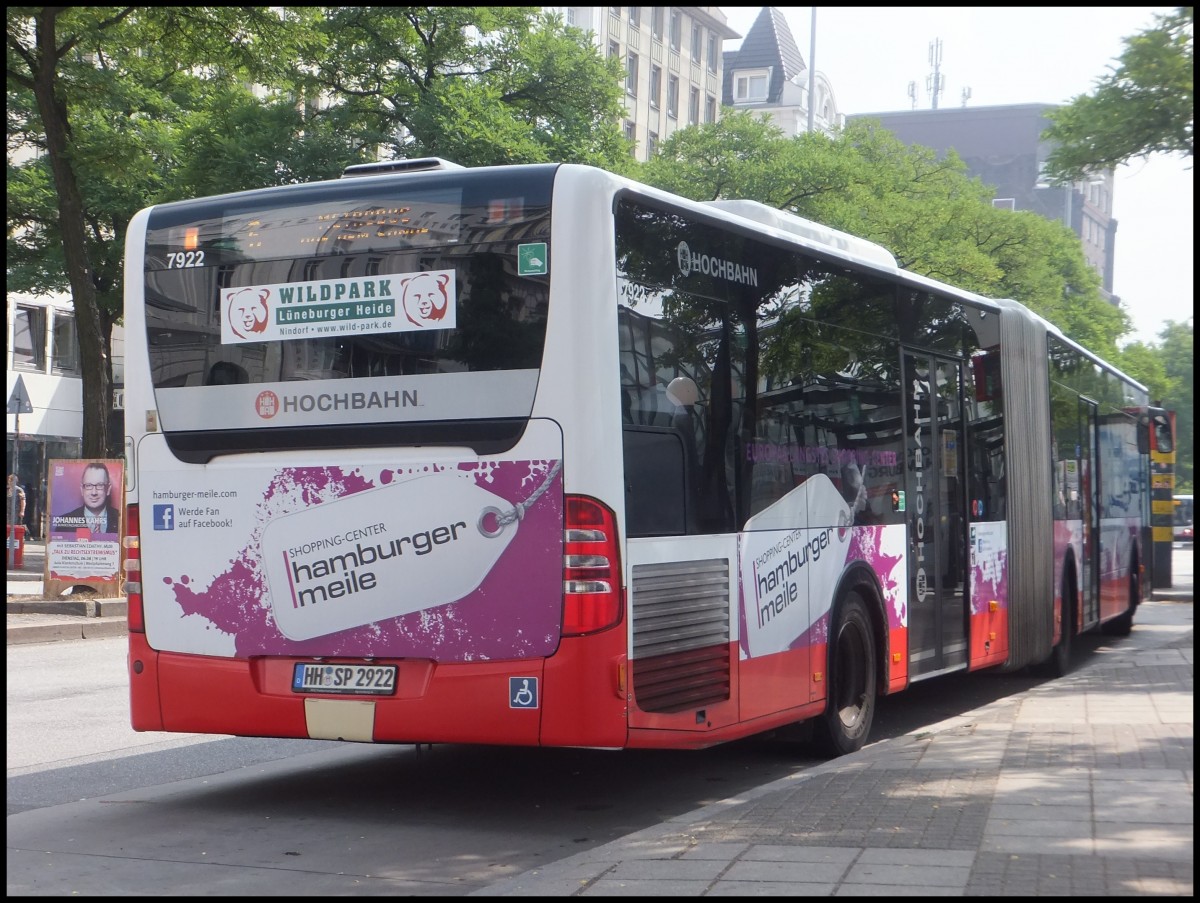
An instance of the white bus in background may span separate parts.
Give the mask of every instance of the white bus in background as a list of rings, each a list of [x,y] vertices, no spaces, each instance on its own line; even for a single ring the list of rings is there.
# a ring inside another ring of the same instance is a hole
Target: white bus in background
[[[1194,538],[1194,511],[1192,494],[1175,494],[1173,498],[1173,537],[1175,542],[1192,543]]]

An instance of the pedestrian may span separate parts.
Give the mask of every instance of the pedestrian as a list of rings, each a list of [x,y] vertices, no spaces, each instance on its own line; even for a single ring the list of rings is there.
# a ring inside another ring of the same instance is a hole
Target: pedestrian
[[[25,521],[26,507],[26,493],[18,481],[17,474],[9,474],[8,478],[6,502],[5,508],[6,512],[6,522],[10,527],[14,522],[14,514],[16,525],[23,525]],[[16,500],[14,510],[14,495]]]

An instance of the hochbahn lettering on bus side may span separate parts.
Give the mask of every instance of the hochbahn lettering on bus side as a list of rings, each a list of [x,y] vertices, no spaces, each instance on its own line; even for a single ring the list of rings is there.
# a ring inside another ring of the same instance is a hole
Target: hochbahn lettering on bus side
[[[925,463],[922,443],[921,406],[919,398],[914,398],[913,405],[914,411],[913,444],[914,503],[915,513],[914,521],[916,558],[915,588],[918,601],[924,601],[928,593],[928,580],[924,565],[924,536],[926,528],[925,512],[926,504],[924,480]]]
[[[681,241],[677,247],[677,260],[680,271],[685,277],[695,272],[733,282],[758,287],[758,274],[756,268],[706,254],[691,251],[686,241]]]

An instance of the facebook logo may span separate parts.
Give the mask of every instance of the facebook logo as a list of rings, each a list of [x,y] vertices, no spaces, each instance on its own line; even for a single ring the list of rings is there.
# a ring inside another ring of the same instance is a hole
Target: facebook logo
[[[153,524],[155,530],[174,530],[174,506],[171,504],[153,505]]]

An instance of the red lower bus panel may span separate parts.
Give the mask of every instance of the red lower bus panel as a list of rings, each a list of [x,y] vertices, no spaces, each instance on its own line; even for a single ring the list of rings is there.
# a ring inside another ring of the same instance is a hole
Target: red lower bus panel
[[[563,639],[556,654],[545,660],[541,743],[547,746],[625,747],[627,739],[627,695],[629,691],[629,676],[625,656],[624,631],[619,627],[592,636]]]
[[[906,688],[909,684],[908,639],[908,632],[907,627],[892,627],[889,632],[889,645],[885,653],[887,657],[885,693],[889,694],[898,692]]]
[[[971,615],[969,625],[969,670],[974,670],[1001,665],[1007,660],[1009,653],[1008,613],[1006,608],[997,606],[996,610]]]
[[[781,710],[803,706],[819,698],[824,699],[824,685],[814,681],[809,661],[823,662],[823,650],[819,655],[815,649],[806,647],[738,661],[738,649],[734,643],[733,661],[737,662],[735,688],[739,688],[740,711],[736,715],[743,719],[768,716]],[[817,665],[815,670],[821,670],[824,665]]]
[[[307,738],[303,696],[264,694],[252,676],[252,665],[249,661],[170,653],[157,653],[158,688],[164,713],[163,729],[170,731],[292,738]]]
[[[426,661],[398,661],[396,695],[344,697],[291,692],[292,659],[231,660],[152,651],[141,636],[131,639],[131,660],[144,662],[141,673],[131,673],[132,720],[134,729],[305,738],[335,729],[344,710],[359,724],[359,731],[346,733],[344,738],[385,742],[416,742],[623,747],[626,743],[626,706],[621,685],[624,673],[620,630],[600,636],[566,640],[553,659],[437,665]],[[537,708],[516,708],[509,705],[509,678],[531,679],[540,696]],[[164,721],[161,711],[172,713]]]
[[[158,653],[150,648],[143,633],[129,632],[128,666],[130,683],[131,726],[136,731],[164,731],[158,687]]]
[[[1100,580],[1100,617],[1103,622],[1123,613],[1128,609],[1130,594],[1130,579],[1128,575],[1115,576]]]

